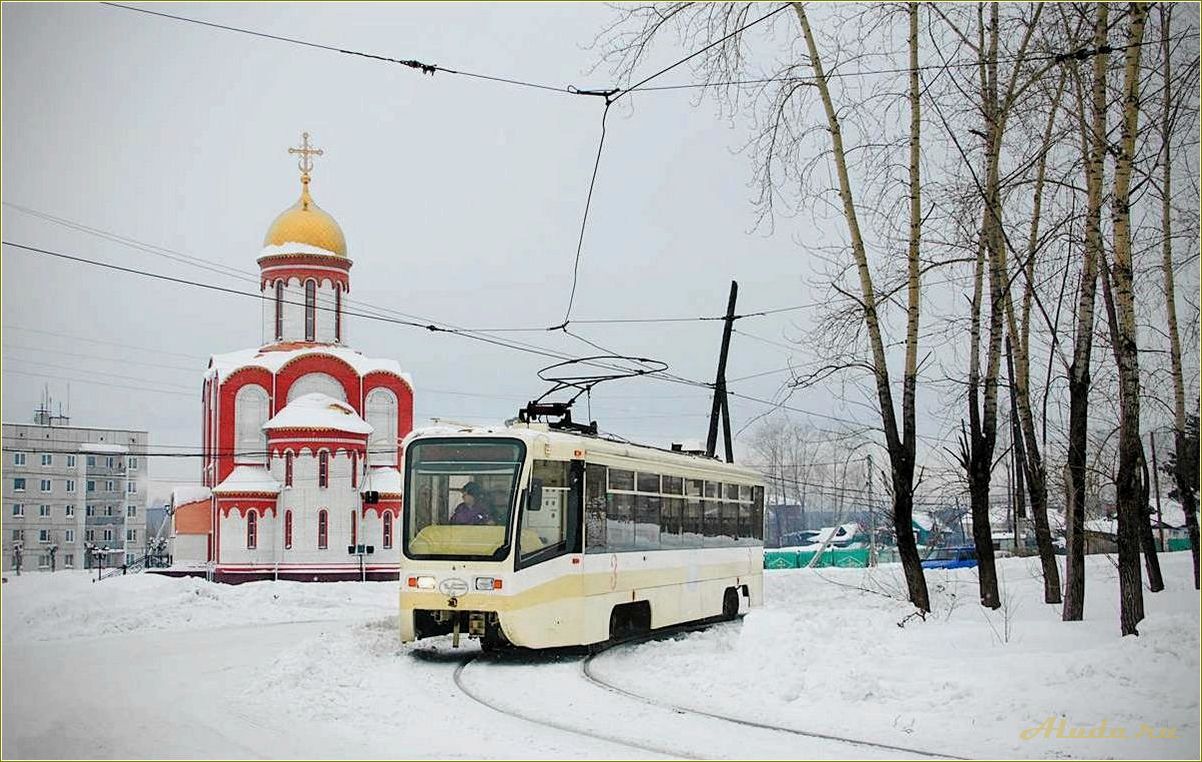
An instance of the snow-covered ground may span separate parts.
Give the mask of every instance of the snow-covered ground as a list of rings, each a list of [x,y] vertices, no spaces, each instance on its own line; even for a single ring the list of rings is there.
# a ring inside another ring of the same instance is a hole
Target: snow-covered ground
[[[94,584],[84,572],[10,576],[3,586],[3,758],[23,757],[618,758],[848,758],[902,756],[898,752],[743,727],[640,702],[587,681],[576,656],[469,663],[459,676],[464,689],[529,721],[498,713],[472,699],[455,683],[455,672],[475,646],[454,653],[443,640],[401,648],[396,637],[395,583],[253,583],[232,587],[139,574]],[[897,567],[768,571],[767,605],[738,623],[605,652],[589,666],[595,677],[655,701],[825,734],[962,756],[1043,757],[1199,757],[1199,598],[1192,588],[1189,553],[1162,555],[1169,590],[1145,597],[1148,613],[1139,638],[1118,637],[1116,573],[1111,558],[1089,557],[1086,622],[1063,624],[1055,607],[1044,606],[1034,559],[1002,559],[1004,609],[987,614],[977,603],[974,570],[928,571],[934,610],[923,622],[895,595],[902,587]],[[1121,727],[1136,737],[1144,726],[1174,729],[1176,738],[1062,739],[1028,732],[1051,718],[1075,727]]]

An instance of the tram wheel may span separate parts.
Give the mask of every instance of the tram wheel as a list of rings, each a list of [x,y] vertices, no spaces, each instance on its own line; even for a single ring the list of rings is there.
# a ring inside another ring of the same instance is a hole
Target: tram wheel
[[[739,598],[738,594],[734,588],[727,588],[724,594],[722,613],[723,618],[729,621],[735,620],[738,616],[739,602]]]

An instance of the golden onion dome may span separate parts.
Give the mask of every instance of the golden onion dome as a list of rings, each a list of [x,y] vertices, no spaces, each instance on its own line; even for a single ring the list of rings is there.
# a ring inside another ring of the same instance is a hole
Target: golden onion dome
[[[326,250],[342,257],[347,257],[345,237],[340,227],[333,217],[316,205],[308,192],[309,177],[305,173],[302,177],[302,194],[297,202],[277,216],[271,225],[264,240],[264,246],[279,246],[292,243],[304,244]]]

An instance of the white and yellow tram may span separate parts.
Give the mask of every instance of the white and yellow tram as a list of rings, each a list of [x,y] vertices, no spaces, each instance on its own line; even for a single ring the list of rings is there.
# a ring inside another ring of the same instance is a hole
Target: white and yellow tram
[[[589,645],[663,627],[713,618],[733,618],[762,603],[763,487],[758,473],[706,457],[551,429],[545,424],[531,423],[506,427],[416,431],[405,441],[400,610],[400,632],[403,643],[449,633],[479,638],[485,648],[508,644],[536,648]]]

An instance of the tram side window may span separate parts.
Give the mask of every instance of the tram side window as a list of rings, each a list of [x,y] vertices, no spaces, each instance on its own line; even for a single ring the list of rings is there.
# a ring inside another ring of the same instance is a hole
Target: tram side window
[[[604,553],[609,551],[607,539],[607,467],[596,464],[587,464],[585,482],[585,553]]]
[[[609,552],[617,552],[635,549],[634,495],[617,493],[610,493],[608,497],[607,536]]]
[[[635,496],[635,522],[634,531],[635,535],[633,549],[638,550],[657,550],[661,548],[660,539],[661,498],[657,495],[646,495],[640,494]],[[640,474],[640,480],[644,475]]]
[[[737,502],[728,500],[721,503],[721,531],[720,544],[725,547],[738,545],[738,528],[739,506]]]
[[[666,475],[662,477],[662,493],[672,495],[679,495],[683,494],[683,479],[680,477],[675,477]]]
[[[635,476],[633,471],[617,469],[608,469],[609,490],[624,490],[633,491],[635,488]]]
[[[707,500],[702,502],[704,534],[704,547],[721,547],[721,503],[713,500]]]
[[[706,481],[704,484],[704,497],[708,499],[720,499],[720,484],[710,481]]]
[[[519,543],[521,557],[525,558],[547,547],[559,544],[564,540],[568,510],[569,486],[569,463],[565,461],[555,461],[535,460],[532,465],[532,479],[542,483],[541,501],[538,505],[529,504],[524,507]]]
[[[753,488],[753,504],[754,512],[753,523],[756,539],[762,541],[764,537],[764,489],[761,485]]]
[[[737,504],[738,518],[738,545],[751,545],[755,544],[754,516],[754,506],[748,502],[741,502]]]
[[[660,476],[657,474],[652,474],[641,472],[637,473],[637,491],[658,494],[661,490]]]
[[[681,540],[681,546],[685,548],[699,548],[704,546],[704,531],[702,519],[702,503],[698,498],[686,498],[684,506],[683,530]]]
[[[724,495],[723,495],[724,499],[731,501],[739,499],[739,485],[727,484],[723,486]]]
[[[662,498],[660,524],[660,546],[664,549],[678,549],[685,546],[682,543],[682,527],[684,508],[684,498],[668,496]],[[670,477],[664,477],[665,488]]]

